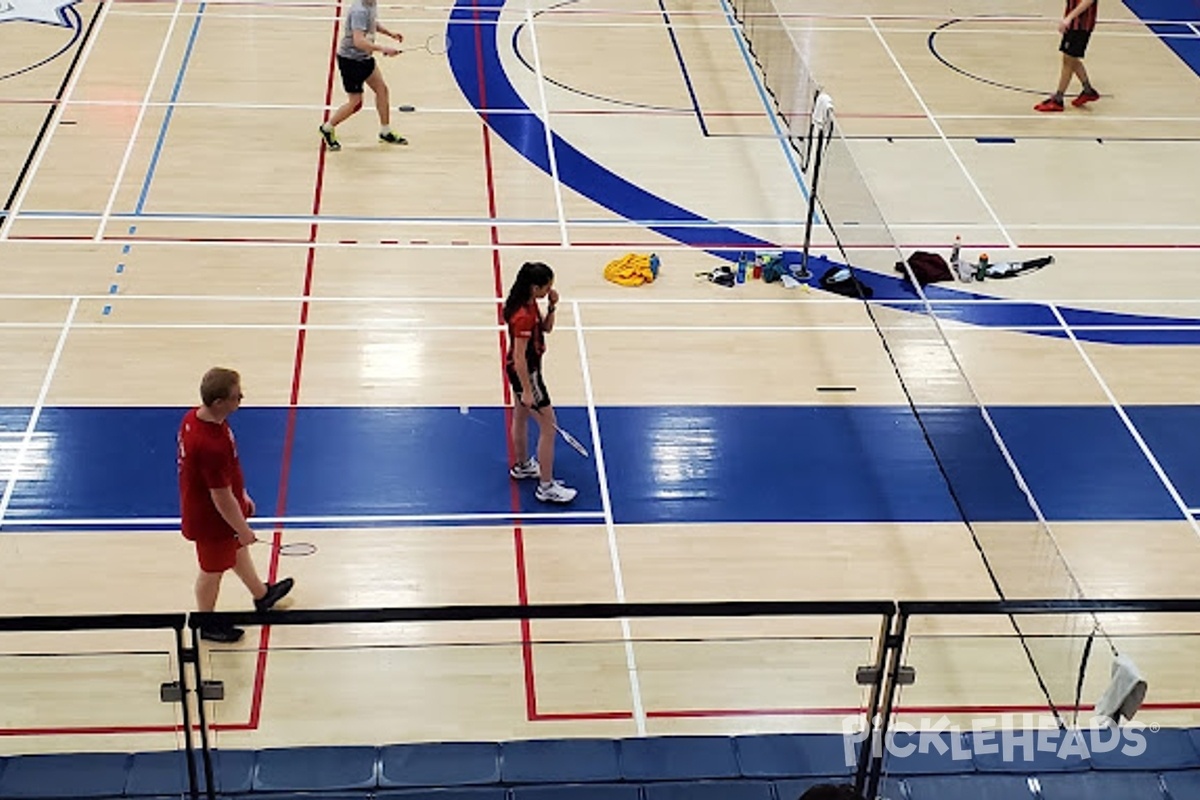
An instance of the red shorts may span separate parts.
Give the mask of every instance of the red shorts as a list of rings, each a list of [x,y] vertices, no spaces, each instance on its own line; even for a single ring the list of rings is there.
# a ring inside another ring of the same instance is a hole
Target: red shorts
[[[221,573],[234,567],[238,551],[242,545],[234,536],[226,537],[198,539],[194,541],[199,564],[201,570],[208,573]]]

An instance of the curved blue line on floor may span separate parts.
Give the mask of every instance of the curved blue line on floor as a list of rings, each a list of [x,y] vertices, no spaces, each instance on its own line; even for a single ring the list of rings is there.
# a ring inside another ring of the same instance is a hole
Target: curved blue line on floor
[[[506,0],[457,0],[451,13],[449,63],[461,91],[488,126],[518,153],[547,174],[551,173],[545,126],[522,99],[505,72],[498,51],[498,19]],[[646,227],[677,242],[703,249],[723,259],[735,261],[743,250],[779,248],[772,243],[712,221],[652,193],[609,170],[552,131],[559,180],[572,189],[629,221],[650,220],[675,221],[678,225],[655,223]],[[1069,325],[1104,326],[1109,329],[1083,329],[1074,332],[1079,340],[1115,344],[1200,345],[1200,320],[1059,307]],[[985,327],[1021,328],[1038,318],[1037,325],[1059,325],[1046,305],[999,302],[992,304],[968,303],[945,312],[949,318]],[[905,301],[896,307],[924,314],[910,303],[918,297],[901,276],[875,273],[856,266],[856,276],[874,291],[874,299]],[[935,300],[998,300],[993,297],[933,285],[925,288],[928,298]],[[1058,327],[1028,333],[1066,339],[1066,331]],[[821,258],[816,275],[822,266],[834,263]],[[1169,330],[1146,330],[1147,326]]]

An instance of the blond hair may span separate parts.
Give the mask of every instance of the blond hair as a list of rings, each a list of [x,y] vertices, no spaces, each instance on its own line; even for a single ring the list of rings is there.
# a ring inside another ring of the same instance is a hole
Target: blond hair
[[[237,371],[221,367],[213,367],[204,374],[200,386],[200,392],[202,403],[206,406],[211,406],[217,401],[229,398],[236,387],[240,386],[240,376]]]

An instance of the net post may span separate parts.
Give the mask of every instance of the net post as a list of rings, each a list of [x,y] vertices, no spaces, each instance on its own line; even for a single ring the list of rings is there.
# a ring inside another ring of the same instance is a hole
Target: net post
[[[822,166],[822,158],[827,135],[831,128],[833,117],[833,102],[828,94],[821,92],[816,97],[812,114],[812,127],[816,129],[817,142],[808,201],[800,271],[796,277],[803,280],[812,276],[808,268],[812,231],[818,197],[819,180]]]

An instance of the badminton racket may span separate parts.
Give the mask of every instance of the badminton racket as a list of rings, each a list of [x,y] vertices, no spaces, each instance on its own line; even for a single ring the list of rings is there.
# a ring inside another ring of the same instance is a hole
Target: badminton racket
[[[401,52],[410,52],[418,50],[423,50],[432,55],[442,55],[447,53],[450,48],[451,43],[449,37],[444,34],[435,34],[426,38],[423,43],[407,45],[403,45],[397,48]]]
[[[315,544],[308,542],[290,542],[282,543],[277,546],[270,541],[256,538],[254,543],[265,544],[271,547],[277,549],[281,556],[307,556],[315,554],[318,548]]]
[[[581,455],[586,458],[590,457],[588,450],[570,433],[554,423],[553,426],[557,432],[563,439],[564,441]],[[540,418],[542,415],[540,409],[534,409]]]

